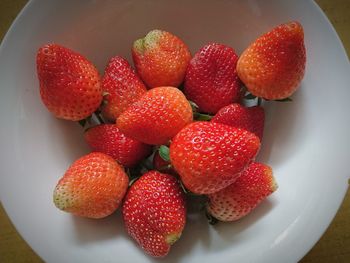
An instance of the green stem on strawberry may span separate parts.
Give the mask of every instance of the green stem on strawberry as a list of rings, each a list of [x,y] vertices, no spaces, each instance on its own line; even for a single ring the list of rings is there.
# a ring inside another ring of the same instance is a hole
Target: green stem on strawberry
[[[220,221],[214,217],[210,214],[209,215],[208,211],[205,211],[205,214],[208,220],[208,222],[209,224],[214,225],[218,223]]]
[[[82,126],[83,129],[85,126],[87,121],[85,120],[87,119],[83,119],[77,122]]]
[[[128,184],[129,188],[138,178],[139,180],[139,177],[135,177],[130,180],[129,181],[129,186]]]
[[[99,111],[97,114],[96,112],[94,113],[97,119],[100,123],[98,124],[104,124],[105,123]]]
[[[208,121],[212,119],[214,117],[212,116],[207,114],[197,113],[199,112],[194,112],[194,119],[198,121]]]
[[[261,106],[263,99],[264,98],[258,97],[257,98],[257,106]]]
[[[289,97],[286,97],[288,98],[275,100],[273,101],[282,102],[290,102],[293,100]]]
[[[159,154],[162,159],[167,162],[171,161],[170,160],[169,151],[169,147],[165,146],[166,145],[161,145],[159,148]]]

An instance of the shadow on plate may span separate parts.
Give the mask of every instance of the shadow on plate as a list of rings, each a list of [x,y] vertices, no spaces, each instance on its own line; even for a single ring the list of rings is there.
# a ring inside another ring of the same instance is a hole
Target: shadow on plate
[[[224,249],[228,246],[232,246],[237,242],[243,242],[239,235],[241,234],[256,223],[262,218],[270,212],[276,204],[272,199],[266,199],[248,215],[237,221],[233,222],[227,222],[225,223],[221,222],[214,226],[215,231],[220,237],[222,242],[220,242],[214,249]],[[256,233],[257,235],[260,233]]]
[[[302,84],[298,91],[293,96],[291,102],[265,102],[264,105],[266,115],[264,135],[260,152],[257,158],[258,161],[272,165],[272,168],[284,164],[282,163],[292,157],[299,149],[301,144],[306,137],[307,136],[303,136],[303,131],[307,124],[305,122],[306,118],[304,109],[305,101],[305,96],[303,96],[303,92],[304,88]]]
[[[75,232],[76,240],[78,244],[84,244],[92,242],[97,242],[101,240],[120,238],[125,239],[129,237],[124,228],[124,224],[122,218],[119,208],[115,213],[105,218],[96,220],[97,219],[90,219],[71,215],[71,217],[74,227]]]

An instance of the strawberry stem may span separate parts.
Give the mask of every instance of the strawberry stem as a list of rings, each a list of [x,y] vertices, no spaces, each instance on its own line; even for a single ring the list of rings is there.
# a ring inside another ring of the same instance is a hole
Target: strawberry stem
[[[257,97],[257,106],[261,106],[263,99],[261,97]]]
[[[220,221],[214,217],[210,214],[208,213],[210,212],[206,211],[205,214],[208,220],[208,222],[209,224],[214,225],[218,223]]]
[[[212,116],[207,114],[197,113],[199,112],[194,112],[194,119],[200,121],[208,121],[212,119],[214,117]]]
[[[170,155],[169,157],[170,150],[169,152],[169,147],[165,146],[166,145],[161,145],[159,148],[159,154],[161,158],[165,161],[169,162],[170,160]]]

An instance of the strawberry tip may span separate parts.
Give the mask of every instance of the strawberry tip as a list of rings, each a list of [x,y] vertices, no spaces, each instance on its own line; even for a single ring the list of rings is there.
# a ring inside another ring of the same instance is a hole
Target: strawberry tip
[[[168,234],[165,238],[167,244],[171,245],[175,243],[180,237],[181,236],[181,232],[179,233],[174,233]]]
[[[138,53],[141,54],[143,54],[145,50],[145,39],[143,38],[136,40],[133,45],[134,50]]]
[[[277,182],[273,176],[272,175],[271,182],[271,191],[272,193],[276,191],[278,189],[278,185]]]

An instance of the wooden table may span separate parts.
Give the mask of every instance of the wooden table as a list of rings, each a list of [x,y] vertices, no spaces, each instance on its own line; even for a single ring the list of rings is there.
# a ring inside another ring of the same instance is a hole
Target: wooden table
[[[350,262],[350,191],[348,190],[343,203],[335,218],[324,235],[314,247],[300,262],[305,263],[325,263],[334,262],[341,263]],[[0,203],[0,263],[37,263],[42,261],[23,240],[11,223]],[[350,51],[350,0],[317,0],[317,2],[324,11],[334,26],[343,42],[349,57]],[[2,39],[10,25],[27,0],[0,0],[0,39]]]

